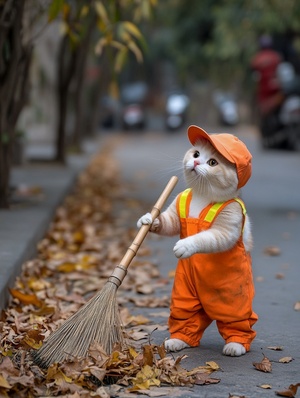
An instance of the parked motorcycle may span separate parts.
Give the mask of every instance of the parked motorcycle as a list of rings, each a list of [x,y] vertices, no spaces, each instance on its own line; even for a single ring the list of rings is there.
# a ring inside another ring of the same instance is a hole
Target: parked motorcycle
[[[186,121],[188,109],[190,101],[187,95],[180,92],[174,92],[168,96],[166,104],[165,121],[166,128],[170,131],[176,130],[183,126]]]
[[[273,97],[268,99],[270,105],[269,107],[269,111],[262,116],[261,125],[261,129],[263,144],[264,148],[274,148],[281,149],[300,150],[300,78],[295,73],[293,66],[287,62],[281,62],[277,69],[277,76],[280,92],[276,93]]]
[[[213,96],[214,103],[217,109],[218,113],[219,120],[222,125],[229,126],[234,126],[238,124],[239,120],[238,106],[232,94],[228,93],[225,93],[221,91],[216,91]]]
[[[121,121],[123,130],[127,130],[142,129],[146,126],[146,116],[145,103],[148,92],[148,86],[143,82],[135,82],[124,86],[121,92],[122,108],[122,119]]]

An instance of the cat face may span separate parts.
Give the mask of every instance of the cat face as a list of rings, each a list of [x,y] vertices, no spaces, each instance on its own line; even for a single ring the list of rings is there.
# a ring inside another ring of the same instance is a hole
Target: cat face
[[[237,196],[238,189],[237,191],[238,180],[235,165],[231,163],[215,150],[213,146],[205,139],[200,139],[193,148],[187,151],[183,160],[184,172],[187,184],[193,189],[195,193],[204,196],[213,201],[223,201],[228,200]]]

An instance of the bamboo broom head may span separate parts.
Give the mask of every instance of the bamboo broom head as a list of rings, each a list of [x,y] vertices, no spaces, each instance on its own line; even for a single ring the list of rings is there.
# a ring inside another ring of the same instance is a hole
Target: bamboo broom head
[[[38,350],[32,352],[31,356],[34,362],[40,367],[46,369],[53,363],[57,363],[69,358],[80,357],[86,357],[91,343],[96,342],[100,343],[104,350],[109,354],[112,352],[115,343],[119,343],[124,344],[124,339],[122,331],[121,321],[116,298],[117,287],[115,284],[108,281],[101,290],[82,307],[61,326],[51,334],[42,347]]]

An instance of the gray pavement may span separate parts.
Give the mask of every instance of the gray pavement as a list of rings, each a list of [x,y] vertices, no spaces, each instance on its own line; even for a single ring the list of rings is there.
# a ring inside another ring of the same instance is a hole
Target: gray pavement
[[[227,397],[229,394],[248,397],[274,397],[276,390],[282,390],[291,384],[300,383],[300,312],[294,310],[294,303],[300,300],[300,265],[299,261],[300,245],[300,153],[264,151],[260,148],[256,130],[251,127],[244,126],[233,130],[226,130],[236,134],[245,141],[253,155],[253,175],[242,194],[252,221],[255,244],[253,252],[253,267],[256,289],[254,307],[260,318],[255,327],[257,334],[250,353],[240,358],[223,357],[221,353],[223,342],[214,324],[207,330],[199,348],[181,351],[189,356],[181,364],[187,368],[203,365],[207,361],[216,361],[223,370],[211,376],[222,379],[219,384],[195,387],[191,389],[184,388],[180,390],[180,397]],[[100,146],[99,142],[89,147],[83,155],[70,157],[67,167],[50,166],[42,162],[38,168],[34,165],[14,169],[12,179],[14,184],[21,183],[40,186],[45,194],[43,200],[16,206],[10,211],[0,211],[0,306],[4,307],[8,296],[7,287],[11,286],[20,269],[22,263],[34,254],[36,244],[44,234],[50,223],[56,208],[72,186],[78,174],[87,164],[92,153]],[[128,198],[135,198],[145,203],[145,211],[150,209],[171,175],[177,175],[181,178],[172,197],[185,187],[181,170],[181,160],[185,152],[189,147],[185,131],[173,133],[129,133],[120,137],[120,142],[115,151],[115,157],[122,171],[122,177],[133,188],[124,193]],[[158,264],[161,274],[167,277],[170,270],[175,268],[177,262],[171,250],[176,239],[166,238],[156,239],[150,235],[145,240],[152,249],[151,259]],[[252,363],[261,361],[263,352],[273,362],[273,373],[263,373],[254,369]],[[263,250],[271,244],[281,249],[280,256],[267,256]],[[153,333],[152,338],[156,343],[160,343],[168,336],[167,332],[158,331]],[[289,355],[295,359],[287,364],[278,363],[278,359]],[[155,323],[166,324],[167,319],[159,315],[152,317]],[[161,309],[146,309],[138,310],[146,314],[159,313]],[[171,283],[156,294],[170,294]],[[283,346],[283,351],[271,351],[268,346]],[[258,387],[263,384],[270,384],[273,389],[265,390]],[[140,214],[132,214],[132,223],[135,223]],[[221,132],[221,128],[216,129],[206,128],[210,132]]]

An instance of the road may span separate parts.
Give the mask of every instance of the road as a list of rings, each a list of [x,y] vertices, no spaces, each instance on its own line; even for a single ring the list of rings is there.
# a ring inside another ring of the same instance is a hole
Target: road
[[[221,354],[223,342],[217,331],[215,324],[211,325],[204,335],[200,347],[181,351],[189,356],[182,364],[189,369],[203,364],[207,361],[216,361],[223,370],[212,375],[221,379],[219,384],[195,387],[190,390],[183,388],[179,395],[183,397],[227,397],[231,395],[250,397],[273,397],[276,390],[283,390],[291,384],[300,383],[300,312],[294,309],[295,303],[300,301],[300,167],[300,154],[281,151],[266,151],[261,148],[257,131],[251,126],[243,126],[230,130],[219,127],[214,129],[202,125],[209,133],[230,132],[235,134],[246,143],[253,156],[253,176],[241,193],[253,224],[254,246],[252,254],[256,295],[253,308],[259,314],[259,320],[255,326],[257,337],[253,343],[251,352],[239,358],[226,357]],[[150,209],[171,175],[177,175],[180,179],[172,198],[185,187],[181,167],[181,159],[190,145],[187,139],[185,130],[174,133],[147,132],[143,133],[129,133],[125,136],[120,136],[115,152],[116,159],[119,163],[122,171],[122,176],[133,188],[124,194],[145,203],[145,211]],[[149,235],[146,243],[151,247],[162,274],[166,276],[176,265],[176,259],[171,251],[176,238],[155,239]],[[258,372],[253,366],[253,362],[261,362],[264,353],[272,361],[273,369],[271,373]],[[152,336],[158,345],[168,336],[168,332],[158,332]],[[281,357],[293,357],[291,363],[278,363]],[[270,346],[283,347],[282,351],[269,350]],[[155,321],[164,324],[167,320],[158,317]],[[272,389],[261,389],[262,384],[269,384]],[[268,254],[265,249],[271,246],[276,248]],[[171,293],[171,283],[163,293]],[[138,218],[136,213],[134,221]]]

